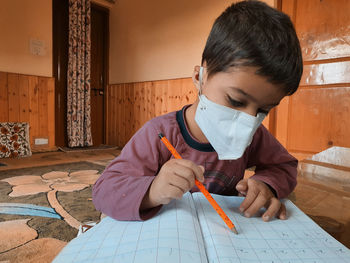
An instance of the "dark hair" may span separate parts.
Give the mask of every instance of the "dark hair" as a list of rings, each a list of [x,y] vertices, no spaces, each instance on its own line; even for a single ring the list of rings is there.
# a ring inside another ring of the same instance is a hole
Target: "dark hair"
[[[256,1],[244,1],[233,4],[226,9],[215,21],[205,46],[202,57],[202,65],[205,61],[208,73],[208,78],[218,72],[227,71],[230,67],[253,66],[258,68],[256,74],[266,76],[271,83],[277,84],[281,84],[285,90],[287,95],[291,95],[297,90],[301,77],[303,69],[302,58],[300,46],[294,27],[289,16],[273,8],[262,2]]]

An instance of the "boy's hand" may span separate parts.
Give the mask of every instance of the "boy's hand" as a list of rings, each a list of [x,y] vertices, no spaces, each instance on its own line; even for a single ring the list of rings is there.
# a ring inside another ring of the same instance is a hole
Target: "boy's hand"
[[[268,221],[275,216],[282,220],[286,219],[286,209],[284,205],[277,199],[266,184],[257,180],[249,178],[250,179],[244,179],[238,182],[236,188],[241,195],[245,196],[244,200],[240,206],[240,211],[243,212],[246,217],[250,217],[259,211],[260,208],[264,207],[268,210],[261,216],[264,221]]]
[[[195,184],[195,178],[203,183],[204,179],[203,173],[204,171],[204,167],[196,165],[196,164],[189,160],[179,159],[169,159],[161,168],[158,174],[153,181],[149,189],[142,202],[140,209],[142,210],[160,205],[169,203],[173,199],[181,199],[184,193],[190,190]]]

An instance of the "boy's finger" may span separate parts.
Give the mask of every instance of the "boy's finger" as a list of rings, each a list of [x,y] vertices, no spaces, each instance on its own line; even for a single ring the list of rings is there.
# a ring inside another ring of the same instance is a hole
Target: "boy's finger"
[[[241,194],[245,196],[247,193],[248,185],[247,180],[242,180],[238,182],[236,186],[236,190]]]
[[[193,171],[195,178],[201,182],[205,181],[204,180],[204,174],[203,176],[204,171],[204,167],[196,165],[196,164],[189,160],[182,159],[178,159],[179,163],[184,166],[187,167]]]
[[[277,215],[278,212],[281,206],[281,204],[279,200],[275,198],[272,198],[269,205],[268,206],[266,211],[263,215],[262,218],[265,222],[269,221],[269,220]]]
[[[278,218],[282,220],[286,220],[287,219],[287,215],[286,208],[284,204],[281,204],[281,206],[277,214]]]
[[[177,177],[180,177],[187,182],[185,188],[185,189],[189,189],[193,187],[195,183],[194,176],[194,171],[187,167],[177,164],[173,166],[173,170],[172,171],[175,176],[169,178],[169,182],[172,182],[174,179],[174,182],[178,182],[180,180],[175,178]],[[181,185],[183,185],[182,182]]]
[[[243,212],[252,204],[257,197],[259,192],[255,190],[257,190],[258,189],[252,190],[253,189],[248,189],[247,194],[245,198],[241,204],[239,208],[240,211]]]
[[[183,192],[184,193],[186,192],[193,187],[194,183],[194,182],[193,178],[191,183],[191,179],[181,176],[175,173],[174,176],[173,175],[170,181],[169,179],[169,184],[177,187],[181,189]]]
[[[170,199],[169,203],[172,199],[181,199],[184,193],[179,187],[172,185],[171,185],[168,190],[168,199]]]
[[[259,210],[261,208],[265,205],[267,200],[260,192],[255,199],[250,205],[244,212],[244,214],[246,217],[250,217],[256,214]]]

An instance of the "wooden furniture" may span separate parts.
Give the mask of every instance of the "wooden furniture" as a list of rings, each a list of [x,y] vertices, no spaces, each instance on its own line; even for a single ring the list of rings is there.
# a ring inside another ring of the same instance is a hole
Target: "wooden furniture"
[[[328,149],[299,162],[298,173],[298,184],[294,192],[290,195],[290,199],[302,210],[307,214],[317,223],[329,233],[345,245],[350,248],[350,148],[338,147],[332,147]]]

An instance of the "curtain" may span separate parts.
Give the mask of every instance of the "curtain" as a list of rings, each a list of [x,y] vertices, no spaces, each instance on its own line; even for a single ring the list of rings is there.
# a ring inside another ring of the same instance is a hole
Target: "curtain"
[[[92,146],[90,107],[90,54],[91,50],[90,29],[90,17],[91,11],[90,0],[69,0],[69,47],[68,70],[67,79],[68,77],[67,94],[67,122],[68,144],[69,147],[77,147]]]

